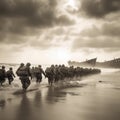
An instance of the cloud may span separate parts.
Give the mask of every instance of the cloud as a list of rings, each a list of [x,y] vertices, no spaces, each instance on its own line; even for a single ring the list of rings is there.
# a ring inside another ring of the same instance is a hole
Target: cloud
[[[45,32],[44,29],[48,30],[46,29],[52,28],[55,26],[66,26],[70,25],[74,23],[74,21],[70,19],[67,15],[59,14],[57,11],[58,8],[59,10],[59,4],[57,0],[0,0],[0,43],[2,43],[9,44],[7,43],[14,44],[19,44],[24,42],[25,43],[31,40],[29,40],[30,36],[39,36]]]
[[[72,22],[67,16],[59,15],[59,17],[57,17],[57,8],[58,4],[56,0],[49,1],[49,0],[17,0],[1,0],[0,3],[0,17],[3,18],[10,20],[16,20],[13,18],[19,18],[17,19],[18,23],[21,22],[21,24],[25,25],[29,27],[47,27],[51,26],[55,24],[62,24],[66,25],[66,23],[69,24],[67,23],[71,24]]]
[[[119,47],[120,49],[120,42],[119,37],[120,39],[119,31],[120,33],[119,25],[114,26],[114,24],[108,25],[109,24],[104,24],[101,29],[98,28],[94,26],[92,29],[89,29],[83,30],[79,36],[77,36],[76,40],[73,41],[73,50],[77,50],[85,47],[88,48],[99,48],[97,49],[101,48],[103,49],[107,48],[111,49],[115,48],[117,50]],[[115,27],[112,27],[113,26]]]
[[[97,50],[101,50],[109,52],[113,51],[116,52],[120,50],[120,39],[119,41],[120,35],[120,24],[119,26],[120,20],[120,4],[119,0],[80,0],[82,4],[76,4],[77,9],[69,8],[64,8],[64,0],[62,2],[57,0],[0,0],[0,49],[2,52],[0,53],[4,58],[5,54],[7,55],[21,53],[25,50],[29,50],[28,48],[34,49],[36,51],[48,51],[52,48],[58,48],[58,47],[62,48],[67,47],[68,49],[72,49],[72,53],[76,51],[76,52],[82,50],[86,51],[85,53],[89,52],[87,55],[91,52],[95,52]],[[97,19],[89,19],[91,18],[99,18]],[[77,7],[81,6],[80,9]],[[83,12],[84,14],[79,15]],[[81,15],[86,15],[86,17]],[[79,11],[79,14],[76,13]],[[90,49],[94,49],[93,51]]]
[[[72,48],[73,52],[75,50],[80,50],[82,48],[95,48],[102,49],[106,51],[113,51],[111,50],[116,51],[119,49],[120,51],[120,33],[119,35],[120,31],[120,26],[119,24],[120,20],[118,19],[114,19],[114,20],[110,22],[106,21],[100,21],[96,20],[93,25],[89,26],[90,27],[85,28],[77,34],[76,35],[76,36],[73,42]]]
[[[120,11],[120,0],[82,0],[81,3],[80,13],[82,10],[87,16],[96,18],[100,18],[106,16],[108,14],[113,13],[119,11]]]
[[[55,28],[47,30],[46,32],[44,29],[43,33],[47,32],[47,34],[42,34],[39,36],[34,37],[34,36],[30,39],[32,40],[29,40],[28,44],[32,47],[33,47],[44,50],[44,49],[48,49],[52,47],[59,47],[63,45],[64,44],[66,43],[64,42],[69,42],[65,39],[66,37],[68,35],[66,35],[68,31],[63,27],[55,27]]]
[[[80,33],[82,36],[93,37],[107,36],[110,37],[120,37],[120,26],[119,21],[115,21],[117,22],[110,22],[112,23],[107,22],[102,24],[101,27],[97,26],[98,25],[93,25],[92,28],[87,28],[85,29]]]
[[[91,38],[86,38],[82,37],[84,38],[80,38],[74,41],[73,46],[74,49],[80,49],[84,47],[93,48],[104,48],[102,49],[107,48],[120,48],[120,43],[119,39],[115,38],[117,39],[110,38],[112,37],[106,37],[108,38],[104,37],[93,38],[89,39]]]
[[[105,51],[110,53],[119,52],[120,52],[120,48],[118,47],[119,48],[116,47],[114,48],[110,49],[112,48],[105,48]]]

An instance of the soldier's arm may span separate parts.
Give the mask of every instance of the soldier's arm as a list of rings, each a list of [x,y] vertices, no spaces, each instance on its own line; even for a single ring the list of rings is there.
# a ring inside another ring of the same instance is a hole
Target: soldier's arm
[[[28,73],[32,80],[32,78],[31,71],[29,67],[28,69]]]
[[[41,69],[42,72],[45,77],[46,77],[46,75],[43,69]]]
[[[15,75],[12,70],[12,74],[15,78]]]

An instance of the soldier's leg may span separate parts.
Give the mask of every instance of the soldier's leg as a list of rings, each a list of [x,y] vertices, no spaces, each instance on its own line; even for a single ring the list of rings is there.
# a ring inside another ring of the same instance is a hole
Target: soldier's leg
[[[39,83],[42,82],[42,76],[40,76],[39,81]]]
[[[10,86],[11,84],[11,79],[12,78],[8,77],[8,82]]]
[[[25,82],[25,78],[24,77],[20,77],[21,82],[23,90],[24,89],[26,88]]]
[[[31,83],[29,79],[29,77],[26,78],[25,89],[27,89]]]

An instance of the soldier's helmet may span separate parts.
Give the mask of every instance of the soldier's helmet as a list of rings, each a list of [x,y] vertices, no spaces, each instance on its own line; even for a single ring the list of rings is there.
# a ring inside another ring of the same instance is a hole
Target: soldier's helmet
[[[2,66],[2,69],[5,69],[5,66]]]
[[[38,65],[38,67],[43,67],[40,65]]]
[[[19,65],[24,66],[24,63],[22,63]]]
[[[26,66],[31,66],[31,64],[29,63],[27,63]]]

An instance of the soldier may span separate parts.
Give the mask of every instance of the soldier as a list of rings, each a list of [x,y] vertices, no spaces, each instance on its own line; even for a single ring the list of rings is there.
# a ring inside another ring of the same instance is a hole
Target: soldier
[[[32,67],[31,72],[32,79],[36,78],[35,77],[35,67]]]
[[[58,82],[59,80],[59,72],[58,65],[55,65],[54,72],[54,78],[55,82]]]
[[[8,79],[9,85],[11,85],[11,82],[14,80],[15,76],[13,72],[13,70],[11,66],[8,71],[7,70],[6,75]]]
[[[32,80],[30,69],[31,64],[29,63],[27,63],[26,66],[18,67],[20,68],[16,71],[20,74],[19,75],[21,81],[23,90],[26,90],[29,86],[31,82],[30,81],[29,77],[31,77]]]
[[[19,67],[16,72],[16,73],[19,77],[21,73],[20,70],[23,66],[24,68],[24,63],[21,63]]]
[[[38,83],[42,82],[42,74],[46,77],[45,73],[40,64],[37,68],[36,66],[34,73],[35,71],[36,83]]]
[[[1,87],[2,85],[5,81],[6,75],[5,66],[2,66],[2,69],[0,69],[0,81]]]
[[[54,81],[54,65],[51,65],[51,67],[47,67],[45,71],[46,75],[46,76],[48,79],[49,86],[50,85],[52,85]]]

